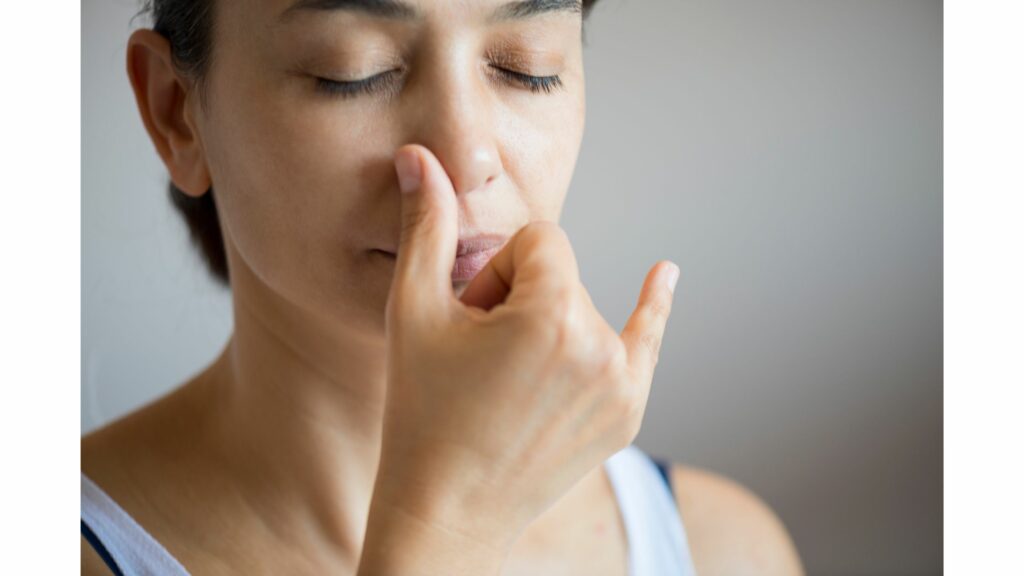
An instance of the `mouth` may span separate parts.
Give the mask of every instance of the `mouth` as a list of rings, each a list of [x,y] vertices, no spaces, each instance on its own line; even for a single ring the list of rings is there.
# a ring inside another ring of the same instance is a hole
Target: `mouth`
[[[456,250],[456,257],[451,274],[452,283],[467,282],[477,275],[486,265],[501,249],[509,241],[509,236],[494,234],[481,234],[459,238]],[[391,250],[375,249],[394,263],[397,257],[396,251]]]

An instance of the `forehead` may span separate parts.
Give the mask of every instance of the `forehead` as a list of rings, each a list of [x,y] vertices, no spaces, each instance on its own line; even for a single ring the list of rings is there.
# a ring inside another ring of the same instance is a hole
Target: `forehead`
[[[436,16],[463,17],[494,23],[506,21],[523,20],[537,17],[558,15],[582,19],[582,2],[578,0],[277,0],[266,4],[269,9],[269,16],[278,24],[286,24],[298,20],[342,14],[355,14],[373,18],[393,20],[416,21]]]
[[[397,39],[410,38],[406,33],[420,34],[413,29],[431,30],[441,34],[488,34],[492,31],[509,34],[506,38],[518,38],[531,47],[539,47],[542,40],[549,50],[562,45],[574,61],[580,60],[583,23],[582,2],[578,0],[217,0],[212,4],[215,11],[213,36],[222,56],[214,62],[229,58],[234,66],[240,59],[245,61],[286,60],[297,51],[338,50],[347,43],[378,42],[387,34]]]

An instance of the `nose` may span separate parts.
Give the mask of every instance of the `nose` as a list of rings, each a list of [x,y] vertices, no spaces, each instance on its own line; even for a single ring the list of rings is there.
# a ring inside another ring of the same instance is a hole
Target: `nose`
[[[486,80],[469,71],[472,67],[464,66],[459,70],[449,63],[419,76],[416,89],[409,96],[415,118],[416,133],[413,138],[430,149],[436,155],[447,172],[457,194],[463,194],[486,185],[501,175],[503,169],[497,143],[497,132],[495,128],[493,94],[486,84]]]

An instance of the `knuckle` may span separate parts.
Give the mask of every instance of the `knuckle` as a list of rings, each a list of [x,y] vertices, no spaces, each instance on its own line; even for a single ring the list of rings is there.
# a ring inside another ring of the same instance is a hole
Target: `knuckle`
[[[569,286],[563,284],[554,286],[547,297],[550,317],[560,324],[571,324],[575,316],[576,306],[574,290]]]
[[[570,245],[567,233],[561,226],[554,222],[542,220],[529,222],[522,230],[523,240],[525,244],[532,248],[544,247],[543,254],[558,254],[559,250],[549,250],[552,245],[565,247]]]
[[[552,222],[545,221],[541,223],[541,228],[545,233],[548,240],[552,242],[557,242],[563,244],[569,244],[569,240],[567,232],[559,224]]]
[[[671,302],[666,298],[656,298],[649,303],[647,307],[648,313],[651,317],[661,320],[667,319],[671,311]]]
[[[659,358],[662,339],[657,335],[649,332],[642,334],[639,338],[639,345],[645,350],[652,360],[652,364],[657,364]]]
[[[567,286],[562,286],[552,291],[549,302],[548,318],[552,325],[556,338],[556,344],[559,348],[572,354],[575,360],[581,363],[590,362],[590,351],[584,349],[586,342],[585,338],[591,337],[584,332],[578,301],[573,290]]]
[[[579,280],[578,266],[572,246],[567,233],[561,226],[554,222],[541,220],[529,222],[520,232],[520,240],[524,249],[530,253],[531,260],[543,268],[557,281],[564,281]]]
[[[577,351],[578,346],[573,327],[569,322],[557,320],[547,322],[548,328],[548,342],[554,351],[574,365],[579,363],[579,355]]]
[[[526,224],[523,229],[524,239],[537,240],[543,240],[553,238],[567,238],[565,231],[555,222],[544,220],[535,220]]]
[[[550,345],[560,341],[569,341],[575,323],[572,298],[568,291],[560,288],[556,288],[549,291],[529,305],[521,309],[521,320],[528,331],[536,333],[544,338],[544,342]]]
[[[517,234],[517,240],[521,242],[524,246],[533,247],[542,241],[543,236],[543,232],[541,229],[544,224],[540,221],[531,221],[522,227]]]

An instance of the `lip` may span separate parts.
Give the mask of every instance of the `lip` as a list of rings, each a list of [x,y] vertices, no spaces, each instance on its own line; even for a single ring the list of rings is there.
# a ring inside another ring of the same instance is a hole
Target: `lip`
[[[475,277],[509,240],[509,236],[497,234],[479,234],[471,236],[462,237],[458,241],[456,249],[456,257],[451,275],[452,282],[463,282],[468,281]],[[388,250],[379,250],[391,258],[396,258],[396,252]]]
[[[473,236],[463,237],[458,240],[456,253],[457,257],[480,252],[484,252],[499,249],[508,241],[508,236],[489,234],[482,234]]]

